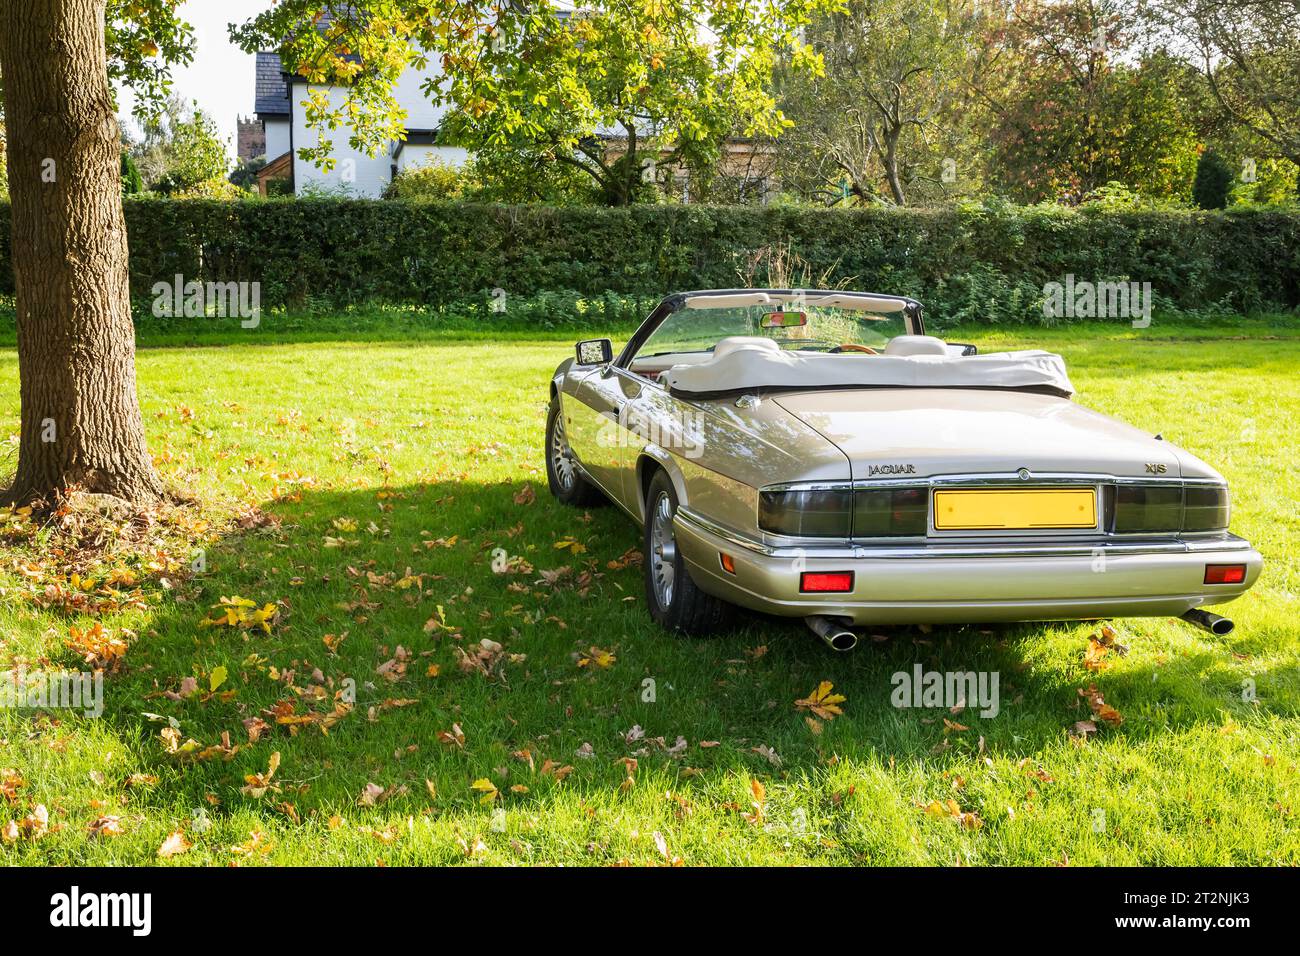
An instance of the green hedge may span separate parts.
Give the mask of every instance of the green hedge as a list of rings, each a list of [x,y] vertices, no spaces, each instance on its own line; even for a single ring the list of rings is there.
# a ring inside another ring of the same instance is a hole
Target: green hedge
[[[1161,309],[1189,312],[1287,310],[1300,306],[1300,214],[1280,212],[1205,213],[1076,211],[996,205],[950,210],[816,210],[762,207],[639,206],[626,209],[522,207],[317,199],[261,201],[126,201],[133,293],[146,309],[154,283],[182,276],[203,281],[259,280],[263,308],[334,308],[378,302],[433,306],[488,299],[494,287],[522,298],[547,293],[657,297],[672,291],[743,285],[747,259],[763,247],[786,246],[799,257],[807,285],[826,275],[829,283],[918,297],[939,322],[1042,321],[1042,286],[1073,273],[1078,280],[1151,282]],[[0,292],[12,292],[7,206],[0,204]]]

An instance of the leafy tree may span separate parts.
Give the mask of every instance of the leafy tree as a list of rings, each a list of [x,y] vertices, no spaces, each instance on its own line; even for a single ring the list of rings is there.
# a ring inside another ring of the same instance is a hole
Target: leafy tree
[[[206,188],[211,191],[215,184],[226,179],[229,163],[226,147],[213,120],[201,110],[178,97],[171,97],[143,123],[143,138],[133,151],[146,186],[149,190],[168,196],[192,192]]]
[[[491,172],[522,162],[539,160],[570,167],[587,177],[600,199],[611,206],[655,200],[677,171],[688,171],[693,179],[706,184],[715,173],[724,141],[734,133],[778,135],[786,125],[770,91],[772,71],[780,44],[794,41],[789,29],[804,0],[779,5],[742,2],[717,5],[688,0],[598,1],[565,18],[548,11],[529,20],[522,33],[499,33],[488,61],[498,106],[486,109],[471,96],[449,124],[457,141],[473,150],[481,166]],[[799,45],[792,56],[798,67],[812,70],[816,61]],[[707,41],[699,29],[707,21],[713,30]]]
[[[589,204],[600,201],[594,180],[583,171],[573,166],[548,160],[545,155],[533,155],[525,150],[501,150],[488,158],[476,156],[472,166],[475,183],[475,198],[480,201],[512,204],[535,203],[558,205]]]
[[[229,164],[228,156],[215,124],[202,110],[196,108],[192,116],[174,127],[171,142],[164,147],[167,163],[164,173],[153,185],[154,189],[164,194],[182,193],[200,188],[206,184],[225,182]]]
[[[1160,22],[1195,49],[1195,61],[1206,80],[1213,101],[1223,117],[1233,125],[1249,131],[1264,148],[1259,157],[1284,158],[1300,166],[1300,34],[1300,3],[1295,0],[1167,0],[1152,13],[1154,22]]]
[[[932,197],[956,187],[959,171],[969,179],[973,167],[965,103],[967,82],[979,67],[973,42],[980,20],[967,0],[849,0],[845,7],[814,22],[806,32],[807,40],[823,59],[825,71],[811,75],[799,71],[783,73],[782,102],[795,125],[778,143],[783,179],[802,192],[833,201],[844,198],[906,205],[912,186],[925,186]]]
[[[1026,201],[1062,199],[1075,202],[1104,184],[1116,182],[1155,198],[1186,198],[1193,172],[1198,138],[1189,96],[1194,76],[1186,66],[1160,48],[1142,49],[1135,38],[1143,32],[1133,6],[1116,0],[1025,0],[1011,8],[1008,19],[993,24],[988,42],[996,51],[996,65],[976,89],[993,119],[991,131],[994,181],[1015,197]]]
[[[1219,154],[1212,150],[1207,150],[1201,154],[1198,162],[1193,187],[1193,200],[1198,208],[1209,210],[1226,208],[1233,177],[1232,170]]]
[[[1289,160],[1275,158],[1254,160],[1248,157],[1239,168],[1229,195],[1229,205],[1295,206],[1300,198],[1300,169]]]
[[[243,190],[257,190],[257,175],[267,163],[265,155],[245,160],[241,158],[228,176],[229,182]]]
[[[406,66],[425,67],[436,55],[442,76],[425,84],[428,96],[455,108],[446,123],[453,142],[471,148],[488,178],[499,178],[495,171],[544,163],[568,166],[586,176],[607,202],[621,206],[645,194],[640,183],[664,170],[683,166],[704,177],[715,167],[722,142],[732,133],[777,134],[786,124],[770,92],[770,77],[779,50],[790,49],[793,62],[812,70],[817,60],[794,34],[811,11],[828,8],[835,0],[590,0],[577,12],[562,11],[550,4],[494,3],[434,3],[400,2],[351,4],[319,30],[296,30],[321,4],[287,0],[232,33],[246,50],[280,45],[286,65],[315,82],[347,82],[345,102],[334,102],[322,91],[308,95],[306,114],[322,139],[298,153],[330,167],[331,129],[346,124],[352,147],[374,153],[402,135],[402,116],[393,100],[392,83]]]

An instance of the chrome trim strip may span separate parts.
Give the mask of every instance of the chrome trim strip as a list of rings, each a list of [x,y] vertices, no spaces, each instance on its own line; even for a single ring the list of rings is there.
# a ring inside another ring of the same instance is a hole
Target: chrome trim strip
[[[757,553],[772,556],[799,549],[773,548],[755,539],[740,534],[715,523],[696,513],[685,505],[679,505],[676,513],[676,517],[696,526],[700,530],[718,537],[735,546]]]
[[[1020,543],[963,545],[955,543],[931,544],[847,545],[771,546],[723,527],[682,506],[676,513],[678,518],[737,547],[769,557],[783,558],[844,559],[898,558],[902,559],[982,557],[1094,557],[1100,555],[1174,553],[1191,553],[1252,550],[1249,542],[1228,532],[1216,537],[1116,542],[1109,540],[1054,545]]]
[[[779,483],[759,487],[759,492],[857,490],[861,489],[893,487],[946,487],[955,486],[1028,488],[1042,485],[1079,484],[1137,484],[1202,485],[1227,488],[1227,483],[1213,479],[1160,476],[1141,477],[1080,473],[1056,473],[1032,474],[1029,479],[1021,479],[1015,472],[998,474],[918,476],[912,478],[856,479],[849,481]]]

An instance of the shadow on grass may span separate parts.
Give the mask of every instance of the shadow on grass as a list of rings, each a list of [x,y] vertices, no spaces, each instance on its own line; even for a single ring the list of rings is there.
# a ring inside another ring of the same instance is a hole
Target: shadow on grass
[[[523,483],[444,482],[402,487],[315,492],[267,508],[284,523],[225,538],[207,551],[208,572],[195,580],[190,600],[166,603],[129,653],[127,672],[109,680],[106,719],[125,737],[144,741],[164,782],[146,797],[146,805],[248,804],[240,789],[246,775],[264,771],[273,750],[283,755],[279,780],[299,813],[356,811],[357,796],[371,783],[399,793],[384,809],[417,813],[429,807],[426,780],[437,790],[441,811],[482,812],[472,781],[527,785],[534,807],[556,798],[558,786],[583,799],[616,792],[626,773],[620,757],[638,756],[642,774],[661,772],[685,792],[718,787],[729,777],[776,773],[812,777],[827,773],[828,758],[904,768],[959,766],[984,753],[1019,759],[1060,744],[1072,722],[1091,717],[1077,690],[1093,683],[1128,720],[1102,732],[1089,746],[1142,742],[1248,710],[1236,685],[1208,674],[1227,653],[1208,651],[1177,657],[1162,666],[1125,666],[1095,675],[1082,669],[1085,630],[1069,624],[883,630],[850,655],[836,655],[795,622],[749,617],[732,635],[698,641],[660,631],[645,612],[640,569],[626,561],[640,537],[631,523],[612,507],[580,512],[557,505],[541,486],[530,504]],[[891,706],[892,675],[920,663],[926,670],[999,672],[1000,710],[996,717]],[[182,738],[213,746],[225,732],[242,749],[231,758],[195,763],[176,773],[146,712],[177,721]],[[281,616],[270,632],[199,625],[222,596],[279,603]],[[812,732],[796,705],[824,680],[845,696],[844,714]],[[318,725],[275,721],[328,712],[349,680],[356,682],[356,708],[324,734]],[[177,702],[162,695],[193,675],[204,689],[215,668],[227,667],[226,698],[201,693]],[[1043,642],[1071,635],[1080,661],[1064,668]],[[502,647],[487,673],[459,662],[483,649],[485,639]],[[575,768],[562,784],[529,768],[526,753],[538,769],[548,760]],[[258,743],[248,744],[247,721],[270,723]],[[1272,680],[1295,681],[1295,674],[1257,674],[1261,697]],[[614,653],[612,665],[601,667],[599,649]],[[779,765],[758,748],[772,748]]]

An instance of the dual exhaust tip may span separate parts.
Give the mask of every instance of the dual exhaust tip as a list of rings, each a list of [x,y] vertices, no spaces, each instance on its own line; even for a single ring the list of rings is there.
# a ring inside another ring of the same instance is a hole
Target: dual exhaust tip
[[[813,615],[805,618],[805,623],[832,650],[843,653],[851,651],[859,644],[859,638],[857,633],[841,623],[838,619],[823,615]],[[1199,608],[1194,608],[1183,614],[1182,619],[1190,624],[1217,636],[1225,636],[1231,633],[1235,626],[1232,620]]]

